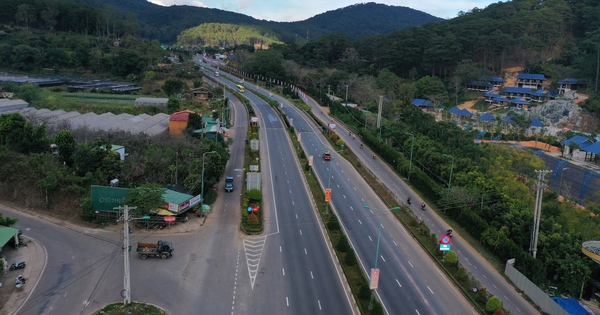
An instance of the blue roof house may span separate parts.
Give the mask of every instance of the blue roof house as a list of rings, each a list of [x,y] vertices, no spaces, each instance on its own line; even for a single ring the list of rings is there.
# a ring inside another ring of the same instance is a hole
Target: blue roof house
[[[423,99],[418,99],[416,98],[411,101],[411,105],[412,105],[415,107],[423,109],[428,109],[431,107],[433,107],[433,103],[431,101]]]
[[[544,85],[547,80],[543,74],[534,74],[520,73],[517,77],[517,87],[523,88],[536,89],[534,90],[542,89]]]

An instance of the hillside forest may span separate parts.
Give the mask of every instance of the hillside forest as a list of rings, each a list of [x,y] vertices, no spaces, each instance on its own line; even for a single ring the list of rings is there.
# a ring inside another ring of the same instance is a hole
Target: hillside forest
[[[589,201],[580,209],[572,199],[560,203],[557,193],[550,190],[544,193],[537,259],[533,259],[528,251],[533,219],[535,171],[545,168],[540,159],[528,152],[504,146],[474,144],[475,131],[466,131],[450,121],[437,121],[433,115],[414,109],[409,102],[414,98],[429,98],[442,111],[471,98],[464,85],[485,75],[503,75],[506,67],[522,66],[524,72],[544,74],[555,85],[558,80],[571,77],[590,81],[585,93],[590,96],[581,106],[596,117],[600,116],[600,99],[597,95],[600,51],[600,4],[596,0],[515,0],[465,12],[451,20],[355,39],[343,33],[329,34],[302,44],[291,41],[272,44],[269,49],[256,49],[247,45],[235,47],[229,66],[245,73],[248,79],[262,84],[273,79],[299,87],[331,110],[332,114],[347,124],[373,149],[402,175],[408,175],[408,153],[414,142],[414,157],[410,182],[445,215],[457,222],[502,262],[516,257],[516,267],[542,288],[555,285],[565,295],[578,296],[584,281],[584,296],[591,293],[591,279],[599,279],[599,267],[581,253],[581,242],[600,239],[600,203]],[[50,64],[56,73],[95,73],[134,81],[151,78],[162,53],[157,41],[137,40],[126,23],[99,23],[106,12],[97,8],[97,23],[59,24],[60,9],[52,28],[43,20],[30,18],[22,8],[13,25],[3,26],[8,34],[0,36],[3,71],[39,72]],[[98,176],[107,170],[96,168],[82,175],[68,171],[59,178],[71,178],[68,182],[52,181],[54,172],[66,172],[43,149],[17,150],[10,142],[16,139],[33,139],[43,134],[39,127],[13,117],[0,121],[0,143],[6,160],[17,161],[24,167],[32,167],[39,158],[45,161],[48,171],[27,173],[32,201],[45,197],[58,199],[79,185],[86,176]],[[372,115],[331,101],[324,95],[328,91],[358,104],[368,111],[376,113],[379,94],[388,99],[383,106],[383,128],[377,129]],[[508,128],[496,127],[489,133],[503,133],[503,138],[527,139],[522,131],[528,122],[524,117]],[[536,134],[533,139],[561,146],[560,141],[571,136],[573,132],[554,135]],[[115,70],[118,56],[125,56],[130,69],[122,72]],[[177,88],[183,93],[193,85],[184,75],[172,76],[187,83]],[[177,51],[182,60],[190,60],[197,49]],[[165,89],[149,89],[148,94],[165,97]],[[112,45],[116,38],[128,38],[129,45]],[[49,101],[37,98],[31,105],[40,107]],[[49,51],[62,52],[61,58],[51,60]],[[78,198],[85,200],[87,191],[78,189]],[[212,52],[223,51],[222,47],[204,47]],[[17,96],[24,91],[22,87],[12,87]],[[291,98],[299,98],[291,89],[285,88]],[[451,171],[453,175],[451,188],[446,182]],[[89,63],[82,63],[82,55],[90,56]],[[13,168],[4,168],[1,174],[9,174]],[[164,165],[174,162],[172,155]],[[11,128],[15,123],[22,124],[20,128]],[[37,12],[48,10],[42,5]]]

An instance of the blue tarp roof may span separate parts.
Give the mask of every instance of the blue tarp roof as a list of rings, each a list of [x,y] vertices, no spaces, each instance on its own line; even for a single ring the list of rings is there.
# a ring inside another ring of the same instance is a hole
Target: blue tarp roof
[[[481,116],[480,116],[478,120],[482,121],[486,121],[488,122],[493,121],[495,120],[494,116],[489,113],[485,113]]]
[[[505,93],[523,93],[530,94],[532,93],[532,89],[527,88],[511,87],[505,87],[503,91]]]
[[[498,92],[494,90],[489,90],[484,93],[484,96],[488,97],[492,97],[498,95]]]
[[[552,301],[553,300],[566,311],[571,315],[586,315],[588,314],[586,310],[580,305],[578,301],[573,298],[566,298],[552,297]]]
[[[525,105],[529,105],[530,103],[531,102],[524,100],[526,99],[521,98],[518,98],[511,100],[511,103]]]
[[[455,107],[452,108],[448,111],[452,114],[457,115],[461,115],[461,110],[459,108],[455,106]]]
[[[432,105],[430,101],[429,100],[414,98],[411,103],[414,106],[423,106],[428,107]]]
[[[471,81],[466,85],[472,85],[481,86],[490,87],[494,86],[489,82],[483,81]]]
[[[463,108],[460,112],[462,116],[469,117],[473,116],[473,114],[465,108]]]
[[[501,121],[509,123],[513,123],[512,117],[514,116],[510,115],[506,117]]]
[[[503,96],[499,96],[495,98],[492,100],[499,102],[508,102],[511,100]]]
[[[583,136],[580,136],[578,135],[566,140],[563,140],[562,143],[567,146],[572,142],[574,142],[580,145],[580,148],[582,144],[588,142],[588,143],[592,143],[592,141],[590,139]]]
[[[577,79],[573,78],[568,78],[564,79],[558,82],[558,84],[575,84],[579,81]]]
[[[534,74],[520,73],[517,77],[517,79],[533,79],[546,80],[545,76],[542,74]]]
[[[585,151],[595,154],[600,154],[600,142],[595,142],[597,143],[591,144],[588,146],[586,146]]]
[[[529,126],[532,127],[542,127],[543,125],[539,119],[535,118],[533,118],[532,121]]]

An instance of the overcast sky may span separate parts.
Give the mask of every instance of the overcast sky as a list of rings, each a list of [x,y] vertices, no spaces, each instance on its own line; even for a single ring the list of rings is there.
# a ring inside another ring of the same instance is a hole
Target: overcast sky
[[[288,22],[305,20],[318,14],[328,11],[334,10],[358,3],[362,3],[373,2],[396,6],[402,6],[425,12],[437,17],[448,19],[455,17],[459,11],[468,11],[476,7],[481,9],[485,8],[489,4],[498,2],[501,0],[381,0],[377,1],[373,0],[365,0],[361,2],[354,0],[282,0],[275,1],[273,0],[149,0],[150,2],[164,6],[179,5],[189,5],[219,9],[240,13],[259,19],[284,22]]]

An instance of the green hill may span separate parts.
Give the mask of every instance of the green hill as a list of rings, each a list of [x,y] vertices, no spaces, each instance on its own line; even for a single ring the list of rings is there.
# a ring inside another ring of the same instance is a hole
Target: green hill
[[[257,27],[236,25],[220,23],[206,23],[199,26],[185,30],[178,37],[176,42],[180,45],[202,46],[233,47],[241,45],[246,45],[253,46],[257,48],[267,48],[274,43],[282,44],[283,42],[279,41],[276,34],[267,29]]]

